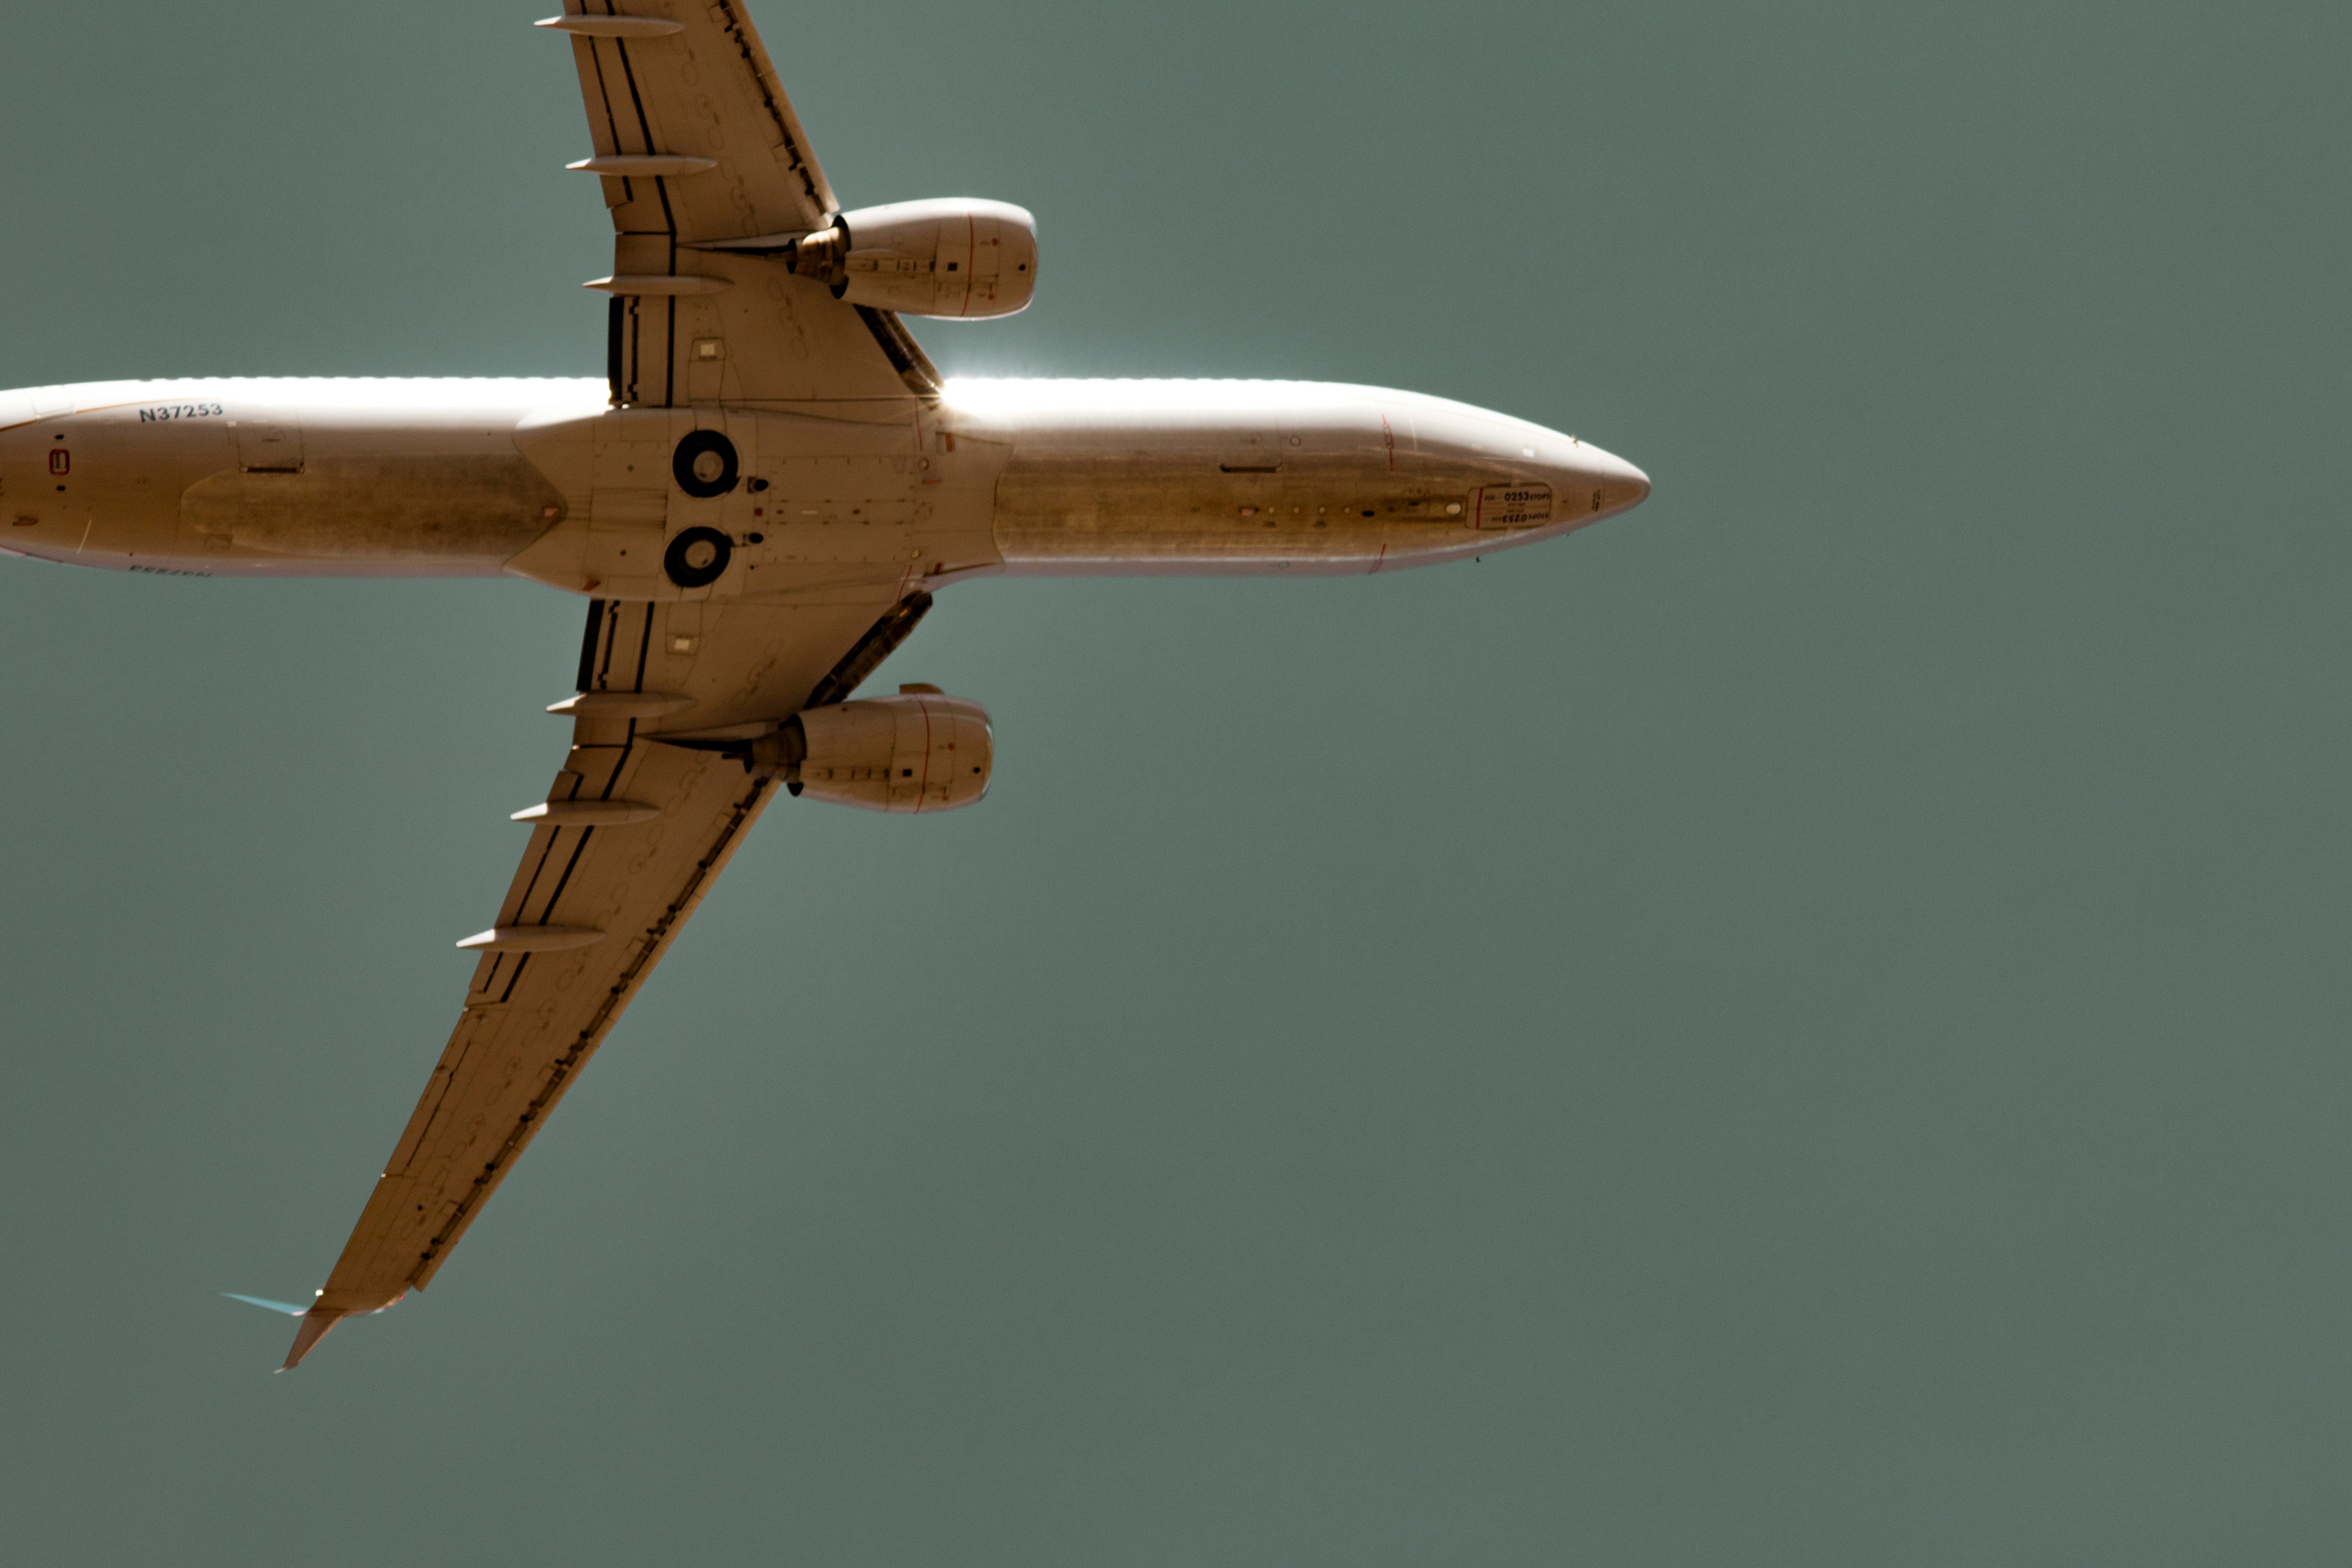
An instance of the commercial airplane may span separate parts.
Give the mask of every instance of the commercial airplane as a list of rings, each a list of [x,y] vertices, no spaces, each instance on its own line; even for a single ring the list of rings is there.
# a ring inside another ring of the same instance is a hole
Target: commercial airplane
[[[853,697],[948,585],[999,574],[1367,573],[1436,563],[1555,537],[1628,510],[1650,490],[1640,469],[1572,436],[1444,399],[1361,386],[1254,381],[943,381],[901,317],[992,318],[1024,309],[1038,283],[1032,215],[1001,202],[940,198],[844,211],[739,0],[565,0],[566,13],[536,24],[570,44],[594,153],[567,166],[595,177],[617,234],[611,274],[586,285],[609,296],[605,380],[236,380],[106,382],[0,392],[0,550],[37,560],[183,576],[523,576],[588,601],[575,691],[548,709],[572,720],[572,744],[542,801],[516,813],[530,839],[493,925],[457,945],[478,955],[458,1021],[325,1285],[303,1306],[287,1370],[345,1316],[380,1312],[429,1282],[605,1037],[775,792],[885,812],[945,811],[978,801],[991,776],[991,727],[981,706],[923,685]]]

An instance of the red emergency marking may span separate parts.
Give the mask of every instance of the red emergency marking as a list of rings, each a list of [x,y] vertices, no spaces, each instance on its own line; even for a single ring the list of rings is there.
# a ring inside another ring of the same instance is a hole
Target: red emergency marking
[[[50,450],[48,460],[49,472],[53,476],[65,477],[70,471],[70,455],[68,450],[61,447]]]

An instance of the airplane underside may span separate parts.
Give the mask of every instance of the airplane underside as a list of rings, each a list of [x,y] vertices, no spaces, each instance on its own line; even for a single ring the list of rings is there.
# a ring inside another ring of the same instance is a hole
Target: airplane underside
[[[572,0],[539,26],[569,42],[594,152],[569,167],[593,178],[614,225],[612,271],[586,284],[608,297],[604,380],[199,380],[98,382],[0,392],[0,551],[38,561],[175,576],[520,576],[586,601],[575,690],[550,705],[572,739],[543,796],[513,814],[528,841],[491,924],[456,944],[475,959],[456,1024],[326,1283],[308,1304],[241,1297],[300,1318],[289,1368],[345,1316],[381,1311],[429,1282],[635,996],[758,818],[778,795],[903,815],[966,808],[985,794],[994,755],[985,711],[929,685],[856,695],[950,584],[998,574],[1367,574],[1528,545],[1623,513],[1649,493],[1639,469],[1571,435],[1446,400],[1370,387],[1290,382],[945,380],[902,318],[986,319],[1024,309],[1038,285],[1035,223],[1021,207],[961,197],[845,210],[825,178],[740,0]]]

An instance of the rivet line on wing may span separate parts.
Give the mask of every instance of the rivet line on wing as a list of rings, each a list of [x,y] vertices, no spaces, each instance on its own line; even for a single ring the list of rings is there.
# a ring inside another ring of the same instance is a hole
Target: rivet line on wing
[[[726,0],[719,5],[725,17],[720,26],[733,40],[774,126],[791,155],[790,169],[797,175],[811,206],[822,214],[828,203],[810,174],[809,162],[791,120],[777,100],[765,76],[761,72],[747,23]]]

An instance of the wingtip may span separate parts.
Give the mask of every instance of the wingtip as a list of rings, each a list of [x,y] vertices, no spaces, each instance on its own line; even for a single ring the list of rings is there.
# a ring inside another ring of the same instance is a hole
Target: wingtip
[[[278,1371],[281,1373],[295,1368],[346,1313],[342,1311],[315,1306],[305,1312],[287,1359]]]

